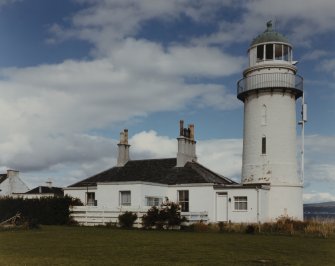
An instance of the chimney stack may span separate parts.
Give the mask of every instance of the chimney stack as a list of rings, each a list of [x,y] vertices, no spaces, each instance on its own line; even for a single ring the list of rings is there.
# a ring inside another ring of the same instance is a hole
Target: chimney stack
[[[46,184],[48,188],[52,188],[52,181],[49,179],[50,180],[46,181]]]
[[[184,167],[187,162],[197,161],[196,152],[196,142],[194,139],[194,125],[192,124],[189,125],[188,128],[184,128],[184,121],[180,119],[180,136],[177,138],[178,142],[177,164],[177,167]]]
[[[125,165],[129,160],[129,149],[130,145],[128,143],[128,129],[124,129],[124,131],[122,132],[120,132],[120,142],[116,145],[118,145],[118,153],[117,166],[121,167]]]

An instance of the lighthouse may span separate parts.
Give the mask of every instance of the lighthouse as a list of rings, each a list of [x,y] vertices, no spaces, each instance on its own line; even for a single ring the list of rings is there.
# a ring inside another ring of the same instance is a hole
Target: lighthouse
[[[245,186],[263,185],[269,188],[266,202],[262,202],[263,206],[267,206],[267,214],[268,220],[274,220],[280,217],[284,216],[299,220],[303,220],[303,203],[302,199],[303,181],[299,178],[297,169],[296,132],[296,100],[303,95],[303,78],[297,74],[296,61],[293,61],[293,48],[286,37],[274,30],[270,20],[265,31],[253,40],[248,50],[249,63],[243,74],[243,78],[237,83],[237,98],[244,103],[244,124],[242,170],[241,183]]]

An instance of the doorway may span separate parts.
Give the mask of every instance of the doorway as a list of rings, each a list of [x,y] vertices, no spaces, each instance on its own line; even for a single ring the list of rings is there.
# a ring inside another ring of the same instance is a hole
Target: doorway
[[[224,222],[228,221],[228,197],[226,192],[218,192],[216,195],[216,216],[217,222]]]

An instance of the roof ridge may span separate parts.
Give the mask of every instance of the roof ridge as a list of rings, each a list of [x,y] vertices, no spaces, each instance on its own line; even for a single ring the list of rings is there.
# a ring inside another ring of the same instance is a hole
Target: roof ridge
[[[176,161],[176,157],[173,157],[169,158],[160,158],[146,159],[142,159],[130,160],[127,162],[132,162],[147,161],[151,161],[156,160],[154,161],[163,160],[171,160],[175,159]]]

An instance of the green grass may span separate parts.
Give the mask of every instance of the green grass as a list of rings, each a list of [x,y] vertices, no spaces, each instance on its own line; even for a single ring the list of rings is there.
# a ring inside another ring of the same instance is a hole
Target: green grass
[[[0,231],[0,265],[144,265],[314,265],[335,265],[335,241],[333,237],[326,239],[312,237],[268,235],[252,235],[233,233],[202,233],[171,231],[157,231],[125,230],[102,228],[44,226],[39,230]]]

